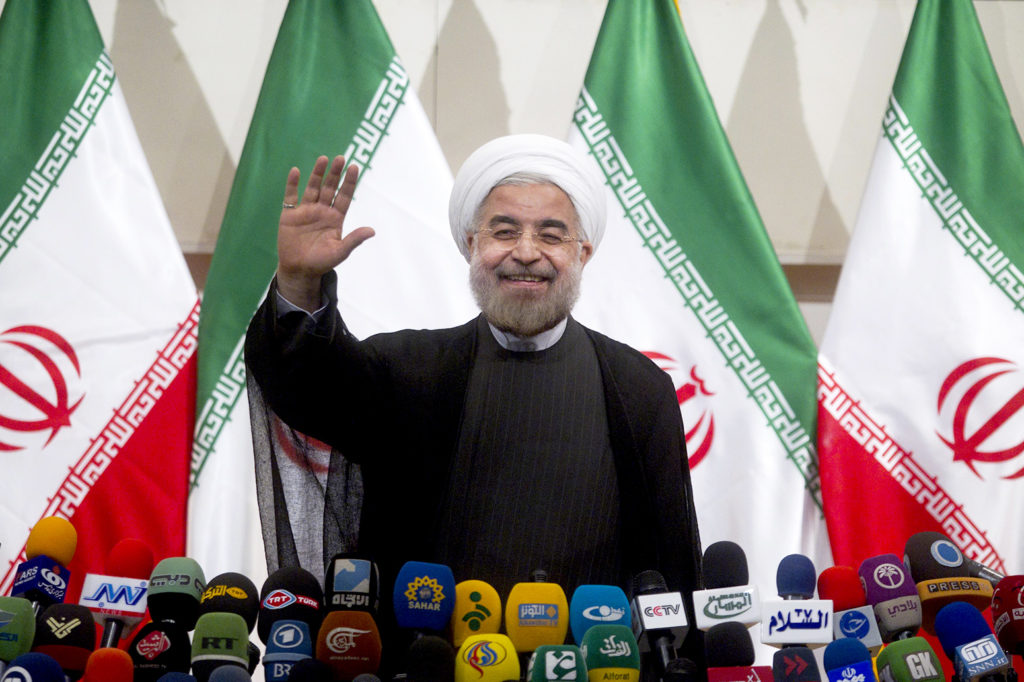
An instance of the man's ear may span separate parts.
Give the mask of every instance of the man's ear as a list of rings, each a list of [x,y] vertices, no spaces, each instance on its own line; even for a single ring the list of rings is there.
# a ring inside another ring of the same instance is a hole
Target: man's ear
[[[588,241],[582,241],[580,244],[580,256],[581,265],[585,265],[593,255],[595,249],[592,243]]]

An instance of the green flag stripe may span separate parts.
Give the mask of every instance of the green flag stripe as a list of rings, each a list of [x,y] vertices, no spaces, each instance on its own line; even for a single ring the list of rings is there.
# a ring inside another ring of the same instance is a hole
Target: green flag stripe
[[[0,264],[16,245],[22,235],[37,215],[50,193],[56,186],[69,161],[73,158],[115,83],[113,66],[108,55],[103,51],[86,78],[85,82],[74,102],[19,189],[0,217]]]
[[[941,2],[922,2],[918,4],[892,91],[936,167],[943,169],[945,179],[978,223],[985,226],[986,232],[1001,253],[1020,267],[1024,267],[1024,233],[1021,229],[1021,218],[1024,214],[1024,147],[991,58],[972,3],[968,0],[945,0]]]
[[[224,368],[214,382],[207,399],[198,413],[191,467],[191,488],[195,487],[207,459],[216,448],[217,441],[240,396],[244,394],[245,369],[242,355],[244,328]],[[409,78],[396,55],[391,61],[345,152],[346,159],[360,166],[363,173],[361,177],[372,168],[373,157],[386,136],[389,127],[404,100],[409,84]]]
[[[1016,310],[1024,310],[1024,277],[1018,267],[981,226],[961,199],[959,192],[952,187],[947,174],[942,171],[921,139],[894,95],[883,117],[883,135],[903,162],[903,167],[920,189],[923,197],[928,201],[943,226],[944,231],[956,240],[964,252],[1009,299]]]
[[[808,491],[817,506],[821,507],[820,486],[814,443],[772,375],[758,358],[731,316],[660,216],[654,204],[648,196],[585,86],[577,105],[574,122],[605,176],[625,214],[683,300],[714,342],[726,363],[745,387],[778,438],[789,459],[801,473]]]

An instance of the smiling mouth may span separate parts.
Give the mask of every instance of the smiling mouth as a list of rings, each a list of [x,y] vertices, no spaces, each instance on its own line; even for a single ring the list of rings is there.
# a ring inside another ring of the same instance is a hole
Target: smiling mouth
[[[515,275],[503,275],[501,279],[513,282],[534,283],[539,283],[547,281],[547,278],[538,275],[519,274]]]

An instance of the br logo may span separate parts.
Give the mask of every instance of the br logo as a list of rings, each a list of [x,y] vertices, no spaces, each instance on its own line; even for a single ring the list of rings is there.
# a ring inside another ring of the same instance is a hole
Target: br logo
[[[707,455],[712,445],[715,432],[714,416],[707,398],[714,395],[707,387],[694,365],[687,374],[675,359],[655,351],[647,351],[643,353],[672,378],[686,431],[685,435],[689,468],[694,469]]]
[[[77,409],[84,397],[76,380],[81,378],[81,371],[77,355],[68,340],[51,330],[40,326],[26,325],[11,328],[0,334],[0,451],[16,451],[37,443],[36,434],[48,434],[43,446],[48,445],[62,428],[69,426],[72,413]]]
[[[1021,436],[1024,425],[1024,376],[1014,362],[996,357],[982,357],[967,361],[953,370],[940,387],[937,404],[940,426],[937,435],[951,449],[954,462],[963,462],[978,478],[982,478],[978,465],[987,465],[1005,479],[1015,479],[1024,475],[1024,465],[1014,461],[1024,450],[1024,441]]]

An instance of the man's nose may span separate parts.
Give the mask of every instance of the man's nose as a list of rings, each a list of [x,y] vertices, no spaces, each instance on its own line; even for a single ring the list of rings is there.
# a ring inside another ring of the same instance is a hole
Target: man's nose
[[[529,263],[534,262],[541,257],[541,252],[537,247],[535,242],[533,233],[527,231],[522,233],[517,241],[512,254],[517,261],[524,263]]]

